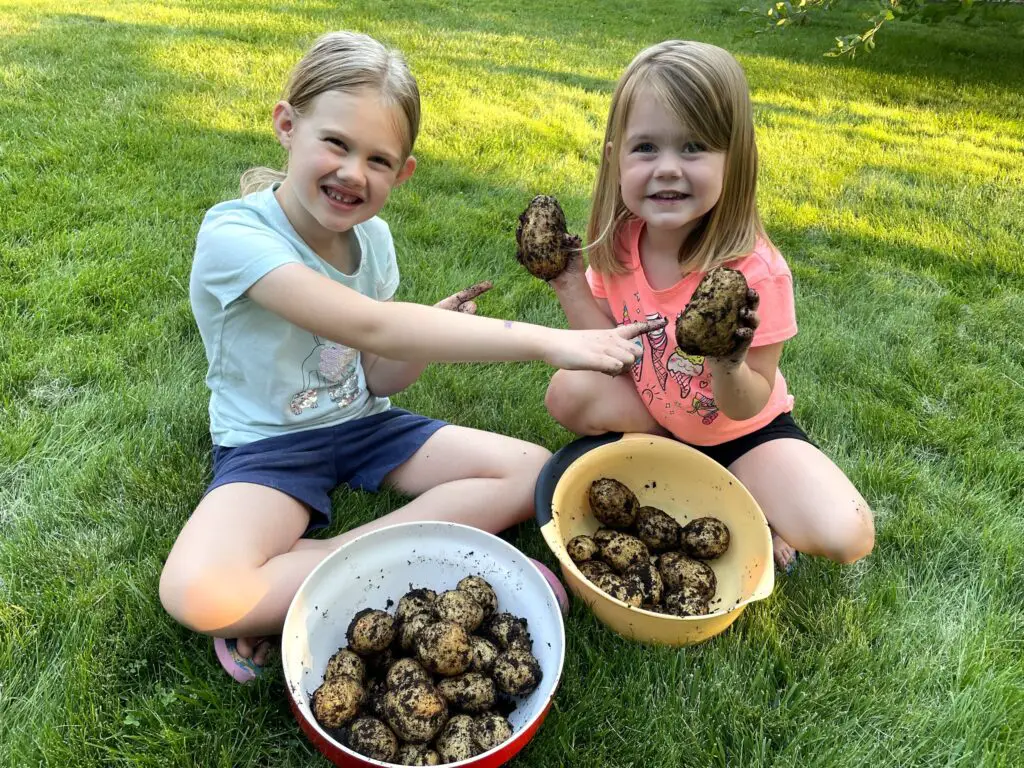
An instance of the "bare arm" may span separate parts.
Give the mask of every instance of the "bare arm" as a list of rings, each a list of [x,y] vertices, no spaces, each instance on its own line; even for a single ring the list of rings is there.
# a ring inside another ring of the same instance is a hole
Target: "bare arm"
[[[412,362],[387,359],[373,354],[363,353],[362,360],[368,390],[373,394],[380,397],[386,397],[397,393],[412,385],[420,376],[428,363],[417,361]],[[492,287],[491,281],[485,281],[452,295],[433,306],[447,310],[475,314],[477,307],[475,299]]]
[[[250,288],[247,295],[255,302],[296,325],[338,343],[393,360],[461,362],[542,360],[559,368],[595,370],[615,375],[634,362],[636,347],[629,340],[664,324],[637,323],[612,330],[578,332],[492,319],[404,302],[379,302],[366,297],[300,264],[287,264],[271,271]]]
[[[616,323],[606,300],[594,298],[582,267],[582,260],[578,252],[571,260],[563,273],[549,281],[572,329],[602,328],[614,328]]]
[[[716,405],[728,418],[739,421],[751,418],[759,413],[767,403],[774,386],[778,364],[782,353],[783,342],[747,350],[744,360],[737,363],[721,358],[706,358],[712,377],[712,388]]]

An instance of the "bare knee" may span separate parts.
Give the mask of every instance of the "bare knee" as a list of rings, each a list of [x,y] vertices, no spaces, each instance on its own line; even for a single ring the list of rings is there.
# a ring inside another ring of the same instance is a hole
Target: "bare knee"
[[[553,376],[546,392],[545,405],[552,418],[566,428],[580,435],[595,434],[603,430],[597,429],[588,422],[587,416],[592,393],[585,378],[572,371],[558,371]]]
[[[843,564],[851,564],[867,556],[873,550],[874,542],[874,528],[872,512],[866,503],[861,502],[856,504],[852,512],[847,514],[847,521],[843,524],[837,526],[836,535],[827,542],[823,554],[833,560]]]
[[[192,565],[181,565],[169,560],[161,574],[159,588],[160,601],[167,613],[179,623],[197,632],[208,632],[231,622],[225,619],[238,609],[234,604],[237,597],[230,585],[237,583],[238,577],[226,573],[221,569]]]
[[[526,443],[522,448],[515,462],[511,463],[507,475],[513,493],[521,494],[522,500],[517,507],[517,513],[514,517],[513,525],[524,522],[534,516],[534,491],[537,479],[547,461],[553,455],[545,448],[538,445]]]

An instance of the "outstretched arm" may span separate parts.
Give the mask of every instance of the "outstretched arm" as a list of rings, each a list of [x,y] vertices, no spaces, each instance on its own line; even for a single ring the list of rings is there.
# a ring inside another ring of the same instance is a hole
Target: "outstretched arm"
[[[411,303],[374,301],[300,264],[287,264],[270,271],[247,291],[250,299],[296,325],[338,343],[393,360],[455,362],[542,360],[558,368],[601,371],[613,375],[621,372],[635,361],[637,348],[629,339],[663,326],[664,322],[638,323],[609,330],[569,331],[480,317]]]
[[[411,386],[420,376],[429,363],[393,360],[364,352],[362,359],[368,389],[373,394],[380,397],[386,397],[397,393]],[[477,309],[475,299],[493,286],[492,281],[485,281],[450,296],[433,306],[451,311],[475,314]]]

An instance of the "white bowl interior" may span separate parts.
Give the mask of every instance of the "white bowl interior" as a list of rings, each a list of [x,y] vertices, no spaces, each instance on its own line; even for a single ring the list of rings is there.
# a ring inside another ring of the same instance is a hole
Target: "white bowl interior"
[[[516,710],[508,717],[515,733],[520,731],[543,712],[561,680],[565,641],[561,612],[550,586],[525,555],[495,535],[456,523],[429,522],[401,524],[373,531],[346,544],[323,561],[306,579],[289,605],[282,636],[282,661],[287,687],[303,717],[331,741],[338,743],[317,723],[311,712],[310,696],[322,682],[328,659],[341,647],[347,646],[345,633],[353,615],[366,607],[393,612],[399,598],[412,588],[426,587],[439,592],[456,587],[458,581],[470,574],[481,576],[493,586],[498,599],[498,609],[526,619],[535,654],[543,671],[543,680],[533,693],[516,699]]]

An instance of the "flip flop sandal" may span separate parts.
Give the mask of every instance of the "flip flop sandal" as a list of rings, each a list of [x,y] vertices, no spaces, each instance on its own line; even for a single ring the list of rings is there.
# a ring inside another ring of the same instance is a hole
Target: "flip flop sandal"
[[[240,683],[248,683],[263,674],[265,667],[255,663],[252,659],[241,656],[237,649],[237,640],[233,638],[222,638],[216,637],[213,642],[217,659],[226,672],[235,680]]]

